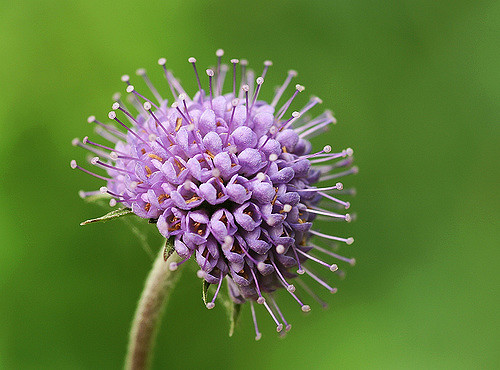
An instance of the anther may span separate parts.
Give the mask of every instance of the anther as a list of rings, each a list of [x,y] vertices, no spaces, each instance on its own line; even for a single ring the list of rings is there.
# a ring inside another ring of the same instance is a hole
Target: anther
[[[121,81],[127,83],[129,83],[130,79],[129,75],[125,75],[127,74],[121,76]]]
[[[310,312],[311,309],[309,305],[303,305],[301,308],[303,312]]]
[[[276,247],[276,252],[279,254],[283,254],[285,252],[285,248],[282,244],[278,244]]]
[[[292,206],[289,204],[285,204],[283,207],[283,211],[286,213],[290,212],[292,210]]]
[[[178,267],[178,264],[176,262],[172,262],[171,264],[170,262],[169,269],[171,271],[176,271]]]
[[[269,161],[273,162],[277,160],[278,159],[278,155],[274,153],[273,153],[269,155]]]

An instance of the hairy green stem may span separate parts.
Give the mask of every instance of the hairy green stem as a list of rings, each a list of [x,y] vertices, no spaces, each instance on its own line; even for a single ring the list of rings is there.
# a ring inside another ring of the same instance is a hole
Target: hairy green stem
[[[152,268],[147,279],[137,307],[130,334],[128,349],[125,365],[125,370],[141,370],[149,368],[151,361],[155,339],[161,320],[166,301],[176,282],[179,276],[178,271],[170,271],[169,267],[170,263],[180,261],[178,255],[174,253],[165,261],[163,247],[155,260]]]

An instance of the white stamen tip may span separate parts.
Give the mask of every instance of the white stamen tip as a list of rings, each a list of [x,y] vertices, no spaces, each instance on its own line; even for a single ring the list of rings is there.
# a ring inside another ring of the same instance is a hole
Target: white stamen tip
[[[323,102],[323,100],[322,99],[318,97],[315,97],[313,98],[317,103],[322,104]]]
[[[140,68],[136,70],[136,75],[141,76],[147,75],[146,74],[146,70],[144,68]]]
[[[269,131],[271,135],[275,135],[277,133],[278,129],[276,126],[272,126],[269,130]]]
[[[338,190],[342,190],[343,188],[343,184],[339,182],[335,185],[337,189]]]
[[[191,188],[191,186],[192,182],[188,180],[184,182],[183,186],[185,190],[190,190]]]
[[[220,177],[221,174],[219,169],[215,168],[212,171],[212,176],[216,178]]]
[[[208,302],[206,305],[207,309],[213,309],[215,307],[215,303],[211,302]]]
[[[99,191],[103,194],[107,193],[108,190],[107,187],[103,187],[105,186],[101,187],[100,187]]]
[[[87,120],[88,123],[92,123],[95,122],[96,118],[94,115],[92,115],[88,117]]]
[[[296,289],[294,285],[292,284],[291,284],[287,286],[287,291],[291,292],[291,293],[295,292]]]
[[[261,181],[264,181],[266,179],[266,175],[264,173],[260,172],[256,175],[256,178]]]
[[[352,167],[352,172],[353,174],[357,174],[359,172],[359,168],[357,166],[353,166],[355,167]]]
[[[79,138],[74,138],[72,141],[72,146],[76,146],[78,145],[80,141]]]
[[[277,326],[276,330],[277,332],[281,332],[283,329],[283,324],[281,323]]]
[[[273,64],[273,62],[269,60],[265,60],[267,61],[264,61],[264,65],[269,67],[270,66],[274,65]]]
[[[277,160],[278,159],[278,155],[274,153],[273,153],[269,155],[269,161],[273,162]]]
[[[242,86],[242,90],[246,92],[248,92],[250,88],[249,89],[249,85],[246,84]]]
[[[292,206],[289,204],[285,204],[283,207],[283,211],[286,213],[290,212],[292,210]]]
[[[345,209],[349,209],[350,207],[350,202],[345,202]]]
[[[114,110],[118,110],[116,109],[120,108],[120,104],[118,102],[114,102],[116,103],[113,103],[112,108]]]
[[[100,158],[97,156],[95,157],[93,157],[90,162],[91,162],[92,165],[96,165]]]
[[[293,77],[296,77],[298,74],[296,70],[289,70],[288,73],[290,75]]]
[[[222,57],[224,55],[224,51],[223,49],[220,49],[216,50],[216,56],[218,57]]]
[[[303,305],[301,308],[303,312],[310,312],[311,309],[309,305]]]
[[[331,152],[332,148],[330,145],[325,145],[327,146],[324,146],[323,150],[326,154],[327,153]]]
[[[331,294],[333,294],[337,293],[338,289],[336,288],[332,288],[330,291]]]
[[[293,325],[289,324],[285,327],[285,331],[287,331],[287,332],[291,330],[292,326]]]
[[[265,299],[265,298],[261,296],[257,299],[257,303],[260,304],[264,304],[266,300]]]
[[[169,266],[169,270],[172,271],[176,271],[178,267],[178,264],[174,262],[172,262]]]
[[[114,111],[110,111],[108,114],[108,118],[111,119],[115,119],[116,117],[116,112]]]
[[[118,92],[117,92],[113,94],[112,99],[112,100],[116,100],[115,101],[120,99],[121,98],[121,94]]]
[[[354,239],[353,237],[349,237],[348,239],[347,237],[346,244],[349,245],[350,245],[354,243]]]
[[[241,65],[246,66],[248,65],[248,60],[244,59],[243,58],[240,62]]]
[[[157,138],[157,137],[158,136],[153,133],[151,133],[148,137],[148,138],[150,142],[154,142]]]
[[[71,168],[74,169],[77,167],[77,163],[76,160],[71,160],[70,165]]]
[[[264,270],[266,266],[264,262],[259,262],[257,265],[257,269],[260,271],[263,271]]]
[[[134,91],[134,87],[133,85],[129,85],[128,87],[127,85],[126,92],[129,93],[130,93]]]
[[[178,102],[173,102],[171,106],[171,107],[175,109],[176,108],[180,105],[179,104]]]
[[[256,79],[256,83],[259,85],[263,84],[264,80],[264,79],[263,77],[259,77]]]
[[[350,214],[345,214],[344,218],[346,222],[351,222],[352,218],[351,218]]]
[[[195,129],[195,125],[191,123],[192,124],[187,125],[186,130],[189,132],[193,131]]]
[[[301,116],[300,112],[296,111],[292,112],[292,117],[295,118],[299,118]]]
[[[202,270],[198,270],[196,274],[197,274],[197,277],[201,279],[205,277],[205,272]]]
[[[88,140],[88,136],[85,136],[82,141],[83,144],[87,144]]]
[[[138,182],[134,181],[133,180],[130,184],[130,188],[133,189],[137,188],[138,184],[139,186]]]
[[[166,58],[160,58],[158,59],[158,63],[160,66],[164,66],[166,63]]]
[[[151,108],[152,107],[150,102],[147,101],[143,103],[143,108],[147,111],[149,111]]]
[[[207,69],[206,72],[207,75],[211,77],[215,76],[214,75],[214,71],[211,69]]]
[[[186,100],[187,96],[186,94],[182,93],[179,95],[179,100],[183,101]]]
[[[348,148],[346,149],[346,153],[348,156],[352,156],[353,154],[353,150],[352,148]]]
[[[306,271],[302,269],[298,269],[297,272],[299,275],[303,275],[305,272]]]
[[[279,254],[283,254],[285,252],[285,248],[282,244],[278,244],[276,247],[276,252]]]
[[[109,203],[110,207],[112,207],[116,206],[117,202],[113,197],[112,199],[110,199]]]
[[[297,91],[301,92],[305,90],[305,87],[303,85],[297,84],[295,87]]]
[[[357,259],[354,258],[350,259],[349,263],[352,267],[353,266],[356,264],[356,260]]]
[[[231,61],[229,61],[233,64],[235,64],[239,63],[239,60],[237,59],[231,59]]]
[[[84,191],[82,190],[81,189],[78,193],[79,197],[83,199],[87,196],[86,195]]]
[[[336,264],[332,264],[330,267],[330,271],[334,272],[338,270],[338,266]]]
[[[237,147],[235,146],[230,146],[228,149],[229,152],[233,154],[236,154],[237,152]]]
[[[116,152],[112,152],[111,151],[110,156],[111,159],[116,161],[118,158],[118,156]]]
[[[262,334],[260,333],[258,333],[255,338],[255,341],[259,341],[262,337]]]
[[[239,99],[234,99],[231,101],[231,105],[234,107],[236,107],[239,103]]]
[[[188,62],[191,63],[196,63],[196,59],[194,57],[190,57],[189,59],[188,57]]]
[[[127,74],[121,76],[121,81],[124,82],[128,82],[130,79],[129,75],[125,75]]]

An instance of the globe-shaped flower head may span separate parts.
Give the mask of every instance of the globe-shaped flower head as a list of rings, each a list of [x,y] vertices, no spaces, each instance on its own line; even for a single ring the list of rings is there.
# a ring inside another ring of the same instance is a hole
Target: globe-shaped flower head
[[[118,98],[108,116],[114,123],[102,123],[91,116],[88,121],[98,124],[96,132],[112,144],[102,145],[85,138],[74,143],[98,154],[89,161],[106,172],[106,176],[88,171],[72,161],[71,165],[107,182],[100,190],[113,197],[111,204],[122,203],[140,217],[155,220],[160,233],[166,238],[173,238],[174,248],[183,261],[169,265],[172,271],[193,256],[199,266],[198,276],[217,287],[213,299],[205,304],[209,309],[214,307],[222,282],[226,279],[231,300],[239,304],[250,301],[257,337],[260,338],[253,302],[263,305],[275,322],[279,331],[290,328],[272,294],[275,290],[283,288],[298,302],[304,312],[311,310],[299,297],[292,282],[305,273],[332,293],[337,291],[306,266],[315,264],[327,271],[338,272],[337,265],[314,256],[311,252],[317,251],[353,265],[354,261],[310,242],[312,237],[350,244],[354,239],[325,234],[312,227],[316,217],[350,222],[349,214],[337,213],[324,208],[348,208],[350,204],[335,197],[332,193],[348,193],[339,182],[319,187],[312,185],[318,182],[336,181],[340,177],[357,172],[356,166],[339,173],[339,168],[352,164],[352,150],[348,148],[334,152],[329,145],[313,154],[308,138],[325,130],[335,120],[329,110],[311,119],[308,112],[322,101],[315,96],[299,111],[290,112],[293,101],[305,88],[298,84],[284,103],[279,104],[296,73],[291,70],[270,103],[258,99],[266,74],[272,62],[266,61],[261,75],[256,79],[244,60],[231,59],[231,67],[221,64],[222,50],[217,50],[217,67],[205,70],[209,82],[205,91],[194,58],[188,58],[194,69],[199,90],[191,98],[166,66],[166,59],[157,61],[163,68],[169,91],[173,96],[173,103],[169,104],[162,94],[151,82],[143,69],[137,71],[151,91],[154,101],[138,92],[127,76],[122,76],[136,114]],[[232,82],[229,92],[223,92],[225,78],[231,68]],[[306,292],[317,297],[304,282],[299,280]]]

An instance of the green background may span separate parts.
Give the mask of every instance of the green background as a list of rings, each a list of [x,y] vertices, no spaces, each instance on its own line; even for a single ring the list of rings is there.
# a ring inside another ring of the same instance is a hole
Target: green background
[[[165,88],[156,60],[162,56],[190,90],[196,86],[187,57],[196,56],[202,68],[214,63],[214,49],[225,48],[227,58],[246,58],[260,72],[262,60],[271,59],[274,63],[261,95],[268,99],[289,68],[297,69],[306,90],[296,107],[314,93],[325,100],[321,108],[332,108],[339,122],[331,131],[312,140],[317,149],[330,142],[334,148],[353,147],[360,174],[345,179],[344,184],[358,188],[350,210],[358,215],[356,223],[331,225],[331,233],[354,236],[357,242],[341,251],[359,261],[355,267],[347,267],[347,279],[338,282],[339,294],[327,297],[331,308],[325,311],[313,304],[311,313],[304,316],[286,295],[278,297],[294,327],[285,340],[277,338],[271,321],[261,308],[258,313],[264,339],[255,343],[249,310],[246,306],[234,338],[227,338],[228,323],[221,305],[210,311],[202,305],[200,283],[190,265],[185,270],[168,308],[159,335],[154,367],[235,369],[266,368],[499,368],[499,355],[499,171],[500,1],[211,1],[80,1],[0,1],[0,8],[0,369],[50,369],[121,368],[130,322],[151,261],[129,229],[120,221],[79,227],[79,221],[103,214],[103,209],[80,200],[76,191],[97,189],[102,183],[69,168],[70,159],[84,160],[84,152],[70,145],[72,137],[93,134],[85,118],[92,113],[103,119],[111,106],[113,93],[124,88],[119,76],[143,66],[151,71],[152,79]]]

